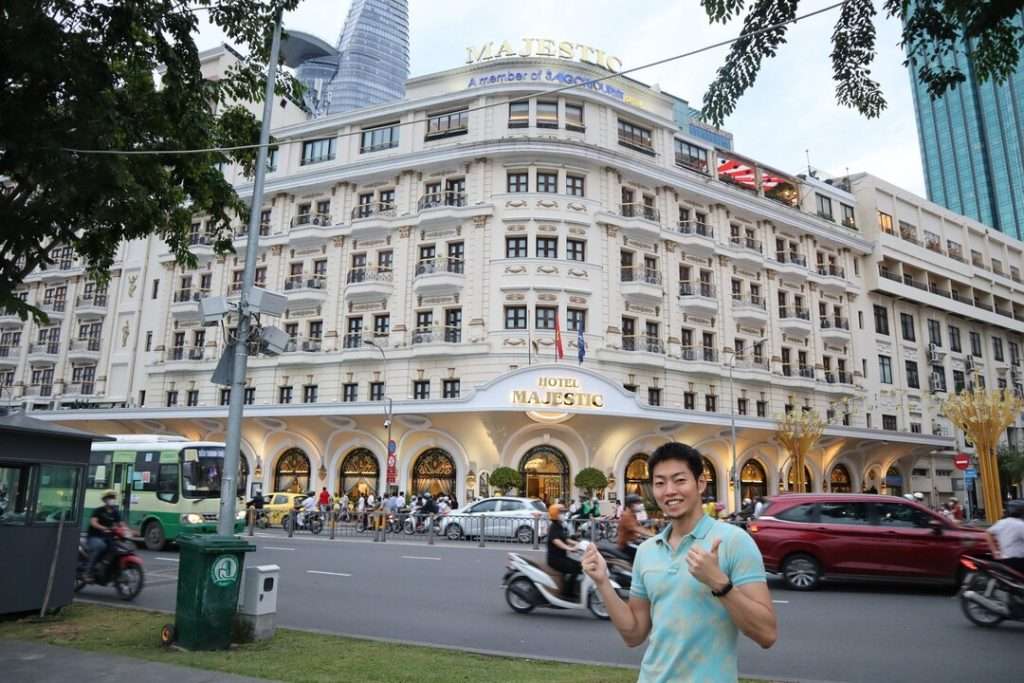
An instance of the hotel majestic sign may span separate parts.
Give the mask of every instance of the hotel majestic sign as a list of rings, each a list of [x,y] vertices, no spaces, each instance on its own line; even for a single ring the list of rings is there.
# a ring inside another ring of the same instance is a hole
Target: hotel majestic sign
[[[602,50],[578,43],[538,38],[523,37],[517,50],[512,43],[506,40],[499,43],[489,42],[476,49],[467,46],[467,64],[474,64],[497,59],[519,57],[550,57],[596,65],[613,72],[621,71],[622,63],[619,58],[608,54]]]
[[[574,378],[543,376],[538,379],[538,390],[517,389],[512,391],[512,404],[530,407],[553,408],[565,407],[586,408],[603,408],[605,404],[604,396],[596,393],[589,393],[582,391],[578,380]]]

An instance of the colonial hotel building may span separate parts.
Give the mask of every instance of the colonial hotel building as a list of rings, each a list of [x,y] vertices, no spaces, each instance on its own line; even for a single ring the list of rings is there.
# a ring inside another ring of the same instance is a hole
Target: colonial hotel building
[[[488,493],[487,475],[500,465],[523,470],[529,495],[575,496],[572,479],[583,467],[597,467],[612,480],[607,494],[621,496],[642,486],[647,454],[670,438],[693,444],[707,456],[711,494],[732,508],[731,468],[739,467],[743,495],[775,494],[790,484],[790,462],[773,438],[777,415],[810,407],[827,417],[830,426],[807,464],[813,491],[925,492],[936,503],[964,492],[949,455],[963,444],[941,412],[942,400],[971,381],[1022,389],[1021,348],[1024,331],[1024,245],[871,175],[794,177],[729,149],[729,136],[680,122],[681,100],[625,77],[545,96],[556,87],[610,73],[599,66],[556,57],[483,60],[409,81],[405,100],[317,120],[277,110],[277,149],[268,175],[256,276],[258,284],[288,295],[289,309],[277,323],[294,339],[285,354],[250,358],[243,441],[247,474],[265,490],[386,488],[386,398],[393,399],[394,486],[402,491],[454,491],[460,500]],[[196,300],[205,295],[238,295],[246,240],[240,231],[235,256],[214,256],[198,216],[193,239],[199,267],[184,270],[157,238],[126,244],[106,289],[90,282],[72,253],[27,280],[23,293],[51,316],[47,325],[0,317],[0,378],[5,398],[43,417],[100,433],[176,433],[192,438],[224,440],[226,390],[209,380],[223,346],[223,329],[200,326]],[[214,72],[234,59],[226,48],[204,55]],[[555,361],[555,325],[560,326],[565,359]],[[226,168],[244,196],[252,181]],[[736,462],[729,437],[731,413],[737,429]],[[508,99],[536,92],[527,103]],[[578,361],[581,330],[586,356]]]

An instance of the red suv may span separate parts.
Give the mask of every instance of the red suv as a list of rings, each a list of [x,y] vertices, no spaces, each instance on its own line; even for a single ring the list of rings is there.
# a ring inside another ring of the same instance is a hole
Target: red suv
[[[869,494],[787,494],[771,498],[760,518],[749,520],[748,529],[763,554],[766,570],[781,574],[788,587],[797,590],[814,590],[823,578],[908,580],[958,584],[960,576],[959,556],[969,552],[985,552],[989,549],[983,531],[958,526],[921,505],[903,498]]]

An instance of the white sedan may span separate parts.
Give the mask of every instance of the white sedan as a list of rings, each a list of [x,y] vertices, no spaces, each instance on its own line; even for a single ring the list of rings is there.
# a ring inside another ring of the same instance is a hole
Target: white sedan
[[[547,508],[541,500],[533,498],[495,497],[480,500],[453,511],[441,518],[440,532],[450,540],[454,540],[483,534],[485,538],[498,538],[511,539],[524,543],[533,543],[535,528],[542,538],[546,536],[548,527]]]

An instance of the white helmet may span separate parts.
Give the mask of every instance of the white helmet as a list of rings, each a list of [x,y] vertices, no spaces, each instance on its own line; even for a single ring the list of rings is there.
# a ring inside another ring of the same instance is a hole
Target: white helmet
[[[915,495],[911,493],[908,493],[903,496],[906,499],[913,501],[915,500]]]
[[[921,502],[924,500],[924,494],[920,492],[914,492],[913,497],[916,501]]]

